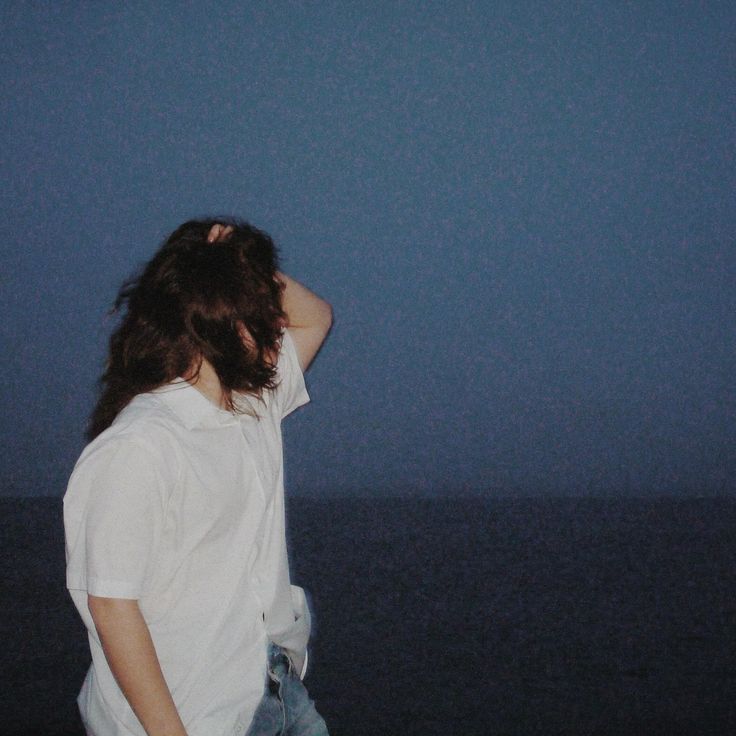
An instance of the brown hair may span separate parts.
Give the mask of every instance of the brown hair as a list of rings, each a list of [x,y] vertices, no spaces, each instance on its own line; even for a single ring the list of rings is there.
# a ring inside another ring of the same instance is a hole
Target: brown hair
[[[122,321],[110,338],[109,356],[101,382],[101,393],[90,420],[87,438],[92,439],[109,426],[135,395],[150,391],[181,376],[196,374],[203,359],[211,363],[219,379],[227,408],[234,411],[233,391],[257,395],[276,386],[276,372],[272,357],[279,347],[285,317],[280,304],[281,283],[277,279],[277,252],[272,240],[267,234],[242,221],[218,218],[188,221],[175,230],[139,274],[123,283],[113,310],[126,309]],[[214,243],[206,242],[211,227],[218,223],[230,225],[233,229],[227,237]]]

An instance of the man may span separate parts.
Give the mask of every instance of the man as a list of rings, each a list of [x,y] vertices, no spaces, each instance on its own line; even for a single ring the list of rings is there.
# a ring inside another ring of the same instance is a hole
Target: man
[[[278,270],[275,249],[268,235],[245,223],[207,220],[185,222],[165,242],[138,278],[123,286],[116,305],[128,308],[111,341],[101,395],[92,417],[89,443],[75,466],[64,501],[68,588],[88,630],[92,662],[78,699],[84,726],[92,736],[243,736],[247,734],[327,734],[298,677],[304,674],[310,620],[303,591],[290,584],[285,542],[281,418],[308,401],[302,374],[316,355],[332,324],[330,305]]]

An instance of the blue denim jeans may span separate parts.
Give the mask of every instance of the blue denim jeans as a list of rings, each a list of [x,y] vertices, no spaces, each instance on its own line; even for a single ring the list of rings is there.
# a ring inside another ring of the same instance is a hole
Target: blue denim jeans
[[[281,648],[273,644],[269,644],[268,657],[268,683],[266,691],[255,712],[253,721],[244,736],[329,736],[325,722],[316,710],[303,683],[293,669],[287,656]]]

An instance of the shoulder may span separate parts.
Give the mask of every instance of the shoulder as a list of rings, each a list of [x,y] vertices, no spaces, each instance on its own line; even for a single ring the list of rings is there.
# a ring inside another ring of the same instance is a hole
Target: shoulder
[[[144,394],[135,397],[119,414],[110,426],[85,447],[75,467],[75,472],[82,468],[90,468],[101,463],[109,463],[114,457],[121,456],[129,457],[131,462],[141,462],[151,466],[172,469],[176,468],[180,453],[182,425],[174,413],[153,394]]]
[[[302,376],[303,372],[300,364],[298,351],[292,330],[286,328],[282,334],[281,344],[278,356],[277,370],[280,379],[288,378],[295,374]]]
[[[278,384],[273,394],[275,408],[282,418],[298,407],[306,404],[309,400],[297,349],[291,330],[286,329],[283,333],[277,366],[277,376]]]

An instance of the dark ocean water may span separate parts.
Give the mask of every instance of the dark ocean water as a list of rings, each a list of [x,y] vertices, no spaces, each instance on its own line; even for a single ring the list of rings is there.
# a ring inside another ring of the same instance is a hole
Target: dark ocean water
[[[471,498],[439,499],[308,500],[291,498],[288,508],[293,579],[311,591],[316,625],[308,685],[335,736],[366,736],[370,734],[631,734],[736,734],[736,499],[580,500],[576,499],[480,500]],[[0,734],[80,734],[73,702],[87,665],[86,640],[63,586],[63,545],[59,499],[0,500],[4,560]]]

